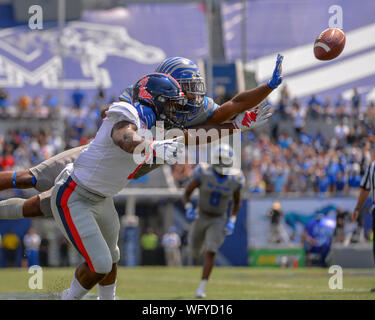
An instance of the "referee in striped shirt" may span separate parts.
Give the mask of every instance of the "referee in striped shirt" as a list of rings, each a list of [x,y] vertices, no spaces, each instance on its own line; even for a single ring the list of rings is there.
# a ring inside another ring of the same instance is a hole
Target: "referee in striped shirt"
[[[372,214],[372,219],[373,241],[373,254],[375,260],[375,147],[372,152],[372,162],[368,165],[362,178],[360,184],[360,192],[358,198],[357,203],[352,215],[352,220],[353,222],[358,220],[359,213],[364,204],[368,198],[371,192],[372,203],[373,203],[371,208]],[[363,224],[359,221],[359,226]]]

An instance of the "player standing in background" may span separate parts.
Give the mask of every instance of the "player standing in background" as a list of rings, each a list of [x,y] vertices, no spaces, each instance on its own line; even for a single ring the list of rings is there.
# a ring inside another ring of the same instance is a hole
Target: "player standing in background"
[[[155,69],[159,72],[170,73],[173,77],[177,78],[188,100],[187,107],[189,114],[184,116],[186,123],[182,123],[186,128],[219,129],[240,129],[246,131],[263,125],[271,114],[263,108],[263,120],[257,110],[253,112],[247,110],[260,102],[282,83],[281,71],[283,56],[278,55],[275,68],[272,76],[268,83],[238,94],[234,98],[220,106],[214,103],[213,99],[205,97],[205,88],[203,79],[196,64],[190,60],[180,57],[166,59]],[[18,219],[52,215],[50,205],[50,193],[49,189],[53,187],[55,179],[68,163],[72,163],[88,145],[84,145],[63,152],[51,158],[32,168],[18,171],[8,171],[0,172],[0,191],[10,188],[16,188],[21,189],[34,188],[42,193],[29,199],[14,198],[0,201],[0,219]],[[157,114],[151,109],[143,106],[132,99],[133,92],[132,85],[122,93],[119,99],[134,105],[137,110],[142,122],[150,130],[155,124]],[[132,178],[137,179],[158,167],[160,165],[143,165]],[[165,128],[174,124],[167,119]],[[230,120],[235,115],[231,123],[220,124],[224,121]],[[104,118],[108,107],[101,112]]]
[[[204,252],[204,262],[201,282],[195,294],[195,298],[206,298],[205,289],[214,265],[216,253],[223,243],[226,235],[231,235],[234,231],[236,220],[241,204],[241,190],[245,181],[242,171],[231,168],[233,161],[233,149],[228,145],[222,144],[217,147],[214,154],[217,158],[213,159],[216,164],[211,165],[205,164],[198,165],[195,169],[190,182],[186,187],[183,200],[188,220],[193,221],[189,235],[189,247],[194,258],[198,258],[202,252],[202,248]],[[190,198],[193,192],[197,187],[199,191],[198,212],[195,210]],[[227,214],[229,203],[233,199],[231,214],[227,221]]]

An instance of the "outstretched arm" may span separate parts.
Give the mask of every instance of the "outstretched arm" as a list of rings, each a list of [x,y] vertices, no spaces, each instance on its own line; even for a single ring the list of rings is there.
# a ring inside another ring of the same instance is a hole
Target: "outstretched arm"
[[[282,65],[283,55],[278,54],[274,71],[272,77],[267,84],[263,84],[255,88],[250,90],[244,91],[236,95],[235,97],[221,105],[220,108],[216,109],[213,114],[208,120],[205,124],[219,124],[231,119],[236,115],[254,107],[267,98],[268,95],[281,84],[282,80],[281,71],[282,73]]]
[[[251,90],[244,91],[238,94],[233,98],[223,104],[213,112],[213,114],[206,122],[206,124],[219,124],[224,122],[232,118],[236,115],[246,110],[250,109],[254,107],[266,98],[273,90],[267,84],[263,84]]]

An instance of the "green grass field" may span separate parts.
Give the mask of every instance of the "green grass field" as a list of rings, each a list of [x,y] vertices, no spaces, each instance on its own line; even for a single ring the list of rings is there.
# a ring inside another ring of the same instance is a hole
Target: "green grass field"
[[[212,276],[207,286],[207,299],[228,299],[232,300],[247,299],[352,299],[375,299],[375,293],[369,293],[370,289],[375,287],[375,269],[343,269],[343,289],[331,290],[328,285],[329,278],[328,269],[312,268],[288,269],[264,268],[232,268],[216,267],[213,272]],[[118,274],[117,297],[124,300],[185,299],[194,299],[194,294],[199,282],[201,271],[200,267],[169,268],[165,267],[147,267],[127,268],[121,267]],[[31,276],[26,269],[0,269],[0,299],[56,299],[57,293],[69,287],[74,270],[73,268],[43,268],[43,289],[31,290],[28,285]],[[94,288],[88,298],[93,298],[97,291]]]

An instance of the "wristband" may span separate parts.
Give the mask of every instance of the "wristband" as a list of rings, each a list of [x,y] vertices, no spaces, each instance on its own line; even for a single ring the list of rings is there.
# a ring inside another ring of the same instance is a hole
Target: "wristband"
[[[16,178],[17,170],[15,170],[12,181],[12,184],[13,188],[16,188]]]

